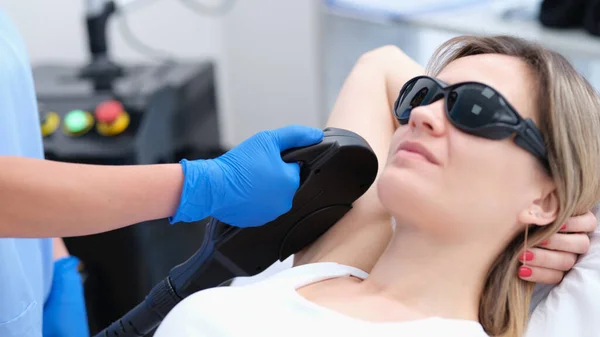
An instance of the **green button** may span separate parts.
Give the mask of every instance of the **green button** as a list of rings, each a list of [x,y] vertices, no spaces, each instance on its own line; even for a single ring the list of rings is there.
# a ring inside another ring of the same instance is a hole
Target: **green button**
[[[89,126],[90,121],[89,120],[86,112],[81,110],[73,110],[66,115],[64,121],[67,131],[73,133],[77,133],[85,131]]]

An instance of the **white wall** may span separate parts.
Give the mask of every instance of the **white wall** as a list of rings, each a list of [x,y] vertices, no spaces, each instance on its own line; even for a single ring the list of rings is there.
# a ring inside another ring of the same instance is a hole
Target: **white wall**
[[[87,50],[84,15],[85,0],[52,1],[44,0],[0,0],[0,8],[9,14],[18,27],[26,42],[33,63],[50,60],[60,60],[78,62],[84,62],[87,58]],[[128,15],[128,21],[132,31],[144,42],[184,58],[218,57],[221,50],[221,22],[219,18],[202,17],[188,10],[176,0],[146,1],[147,5],[139,8]],[[119,32],[117,22],[113,20],[109,26],[108,34],[113,54],[118,61],[130,61],[149,60],[129,46]]]
[[[223,18],[223,59],[222,86],[228,94],[223,110],[226,120],[226,125],[231,125],[236,132],[231,141],[236,143],[263,129],[275,128],[294,123],[320,127],[324,125],[320,63],[320,28],[321,0],[239,0],[231,13]]]
[[[259,130],[297,123],[320,126],[320,85],[318,65],[319,11],[320,0],[237,0],[231,12],[223,17],[199,16],[175,0],[145,1],[148,5],[141,7],[128,15],[129,25],[139,39],[147,44],[185,59],[213,58],[219,63],[217,69],[222,141],[225,146],[233,146]],[[84,0],[53,1],[45,0],[0,0],[0,6],[16,23],[26,42],[33,64],[45,61],[59,61],[83,63],[88,59],[84,21]],[[117,61],[142,61],[151,60],[130,47],[121,35],[116,21],[112,21],[108,32],[112,54]],[[194,0],[206,4],[215,4],[221,0]]]

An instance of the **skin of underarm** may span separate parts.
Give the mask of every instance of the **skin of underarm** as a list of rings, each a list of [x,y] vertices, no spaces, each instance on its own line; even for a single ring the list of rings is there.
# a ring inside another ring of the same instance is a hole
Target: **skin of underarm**
[[[392,113],[393,105],[401,88],[410,78],[423,74],[425,69],[395,46],[384,46],[369,52],[360,57],[344,83],[326,125],[352,131],[363,137],[369,144],[377,156],[379,165],[377,179],[380,175],[387,159],[388,150],[392,135],[398,124]],[[376,180],[368,191],[354,203],[350,211],[315,242],[295,255],[294,266],[310,263],[325,262],[334,262],[351,266],[369,272],[385,249],[391,237],[392,229],[389,215],[378,200]]]

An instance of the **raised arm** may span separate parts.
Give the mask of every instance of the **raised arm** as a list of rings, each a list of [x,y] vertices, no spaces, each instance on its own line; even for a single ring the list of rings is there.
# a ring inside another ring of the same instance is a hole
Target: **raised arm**
[[[346,129],[357,133],[365,138],[375,152],[379,162],[379,176],[386,161],[389,144],[397,123],[391,112],[392,107],[403,84],[412,77],[422,74],[424,69],[395,46],[385,46],[369,52],[360,57],[345,82],[327,122],[327,126]],[[318,262],[335,262],[353,266],[369,272],[386,247],[391,235],[390,217],[378,200],[376,182],[355,204],[353,209],[317,241],[296,255],[294,265]]]

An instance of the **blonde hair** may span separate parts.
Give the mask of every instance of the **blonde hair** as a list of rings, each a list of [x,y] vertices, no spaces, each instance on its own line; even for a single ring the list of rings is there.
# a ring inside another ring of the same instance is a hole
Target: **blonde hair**
[[[518,233],[503,252],[497,257],[488,274],[481,296],[479,312],[479,321],[490,336],[513,337],[522,336],[526,328],[533,285],[518,278],[519,254],[526,249],[524,239],[527,235],[527,247],[535,246],[555,233],[570,216],[586,213],[598,202],[600,193],[600,180],[598,176],[600,169],[600,99],[593,88],[570,64],[564,57],[535,43],[511,36],[488,36],[484,37],[462,36],[447,41],[435,53],[427,67],[427,73],[435,77],[444,67],[454,60],[467,56],[482,54],[499,54],[517,57],[529,66],[536,94],[538,125],[546,144],[550,166],[550,173],[556,186],[559,208],[556,221],[546,226],[528,226],[528,233]]]

